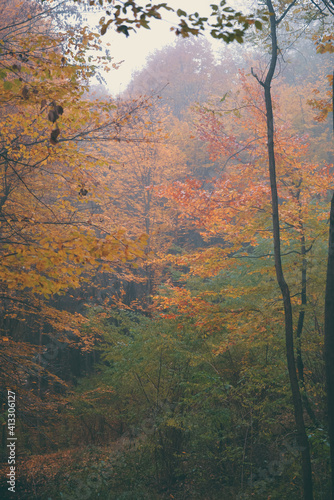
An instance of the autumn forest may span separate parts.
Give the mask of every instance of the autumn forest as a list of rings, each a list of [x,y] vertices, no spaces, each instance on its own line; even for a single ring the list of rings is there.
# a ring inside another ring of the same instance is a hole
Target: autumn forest
[[[0,361],[1,432],[0,491],[1,499],[37,500],[188,500],[334,500],[334,196],[333,101],[334,3],[330,0],[266,0],[252,4],[244,14],[221,2],[208,6],[211,18],[153,2],[1,0],[0,5]],[[122,64],[113,57],[113,43],[106,44],[107,33],[114,30],[118,44],[175,13],[174,42],[154,51],[119,95],[109,92],[107,80]],[[89,12],[99,14],[96,29],[86,22]]]

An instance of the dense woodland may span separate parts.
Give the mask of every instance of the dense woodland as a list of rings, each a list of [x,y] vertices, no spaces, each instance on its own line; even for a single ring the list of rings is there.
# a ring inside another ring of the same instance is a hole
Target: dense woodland
[[[110,96],[103,74],[117,71],[112,44],[105,52],[102,34],[113,26],[102,19],[96,31],[84,26],[84,13],[77,4],[29,0],[1,0],[0,7],[0,293],[1,498],[53,500],[98,499],[303,500],[332,499],[331,442],[330,378],[331,340],[330,305],[333,295],[328,251],[330,207],[334,186],[332,102],[334,35],[332,10],[309,1],[265,1],[245,22],[244,31],[219,37],[213,29],[211,36],[222,40],[214,45],[184,21],[173,44],[153,53],[120,96]],[[9,429],[16,433],[15,493],[9,489]],[[120,44],[133,25],[120,20],[115,5]],[[241,18],[221,2],[213,12],[228,12],[230,26]],[[11,424],[7,391],[15,393],[15,430]],[[145,29],[157,13],[148,11],[136,27]],[[270,121],[271,101],[274,129]]]

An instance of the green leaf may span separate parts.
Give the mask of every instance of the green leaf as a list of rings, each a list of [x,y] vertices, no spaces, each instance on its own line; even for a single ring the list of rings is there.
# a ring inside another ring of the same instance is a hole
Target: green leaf
[[[112,19],[109,19],[107,23],[103,24],[101,28],[101,35],[104,35],[106,32],[109,26],[113,21]],[[118,32],[118,29],[117,30]]]
[[[151,29],[148,23],[149,22],[145,20],[141,20],[140,23],[140,25],[146,29]]]
[[[128,27],[124,25],[122,25],[117,28],[117,32],[125,34],[126,37],[130,36],[129,35]],[[102,31],[101,29],[101,33],[102,35]]]
[[[19,89],[21,87],[22,83],[19,79],[14,79],[13,84],[14,89]]]
[[[9,81],[4,81],[4,86],[5,90],[11,90],[13,87],[13,83]]]
[[[177,10],[177,14],[179,17],[183,16],[187,16],[187,13],[181,9],[179,9]]]

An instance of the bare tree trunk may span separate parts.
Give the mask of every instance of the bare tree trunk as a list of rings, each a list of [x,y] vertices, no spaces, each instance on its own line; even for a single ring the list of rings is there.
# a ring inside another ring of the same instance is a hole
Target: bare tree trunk
[[[324,344],[325,369],[326,377],[327,399],[328,421],[330,446],[331,468],[331,499],[334,500],[334,192],[331,203],[330,218],[329,239],[328,260],[325,299],[325,313]]]
[[[313,488],[311,464],[309,445],[305,427],[301,395],[298,380],[294,352],[293,325],[293,320],[290,293],[289,287],[285,280],[282,267],[278,199],[274,145],[274,123],[271,90],[271,85],[275,70],[277,61],[278,48],[276,27],[293,5],[295,1],[291,3],[279,20],[277,20],[271,0],[265,0],[270,14],[271,42],[271,49],[272,51],[270,65],[265,79],[263,82],[254,74],[258,81],[264,88],[267,123],[267,135],[268,141],[267,145],[272,204],[273,234],[275,266],[277,281],[281,291],[284,305],[285,327],[286,354],[289,377],[292,396],[299,448],[301,452],[302,463],[303,495],[304,500],[313,500]]]
[[[305,382],[304,373],[304,366],[302,356],[302,350],[301,339],[305,316],[305,309],[307,302],[307,268],[305,230],[302,222],[301,205],[299,207],[300,218],[301,242],[302,268],[301,273],[301,309],[299,313],[296,334],[296,361],[298,377],[302,393],[302,403],[310,418],[315,428],[320,425],[319,424],[308,398]],[[300,191],[298,194],[298,202],[300,203],[299,197]]]

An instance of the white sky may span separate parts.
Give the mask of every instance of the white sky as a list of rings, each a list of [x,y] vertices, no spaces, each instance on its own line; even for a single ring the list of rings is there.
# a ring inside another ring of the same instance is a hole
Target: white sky
[[[147,30],[141,27],[136,33],[131,32],[130,36],[127,39],[122,33],[116,33],[111,27],[102,38],[105,44],[110,43],[109,50],[114,62],[124,61],[118,70],[112,70],[108,73],[102,75],[106,79],[110,92],[114,95],[124,90],[129,82],[134,71],[142,68],[145,64],[146,59],[149,54],[176,40],[176,35],[169,30],[173,25],[172,20],[175,16],[166,11],[161,10],[163,20],[152,20],[150,23],[151,29]],[[209,15],[211,11],[210,4],[215,2],[212,0],[166,0],[166,3],[175,9],[180,8],[184,10],[189,14],[198,11],[200,15]],[[101,18],[100,14],[97,19]]]

